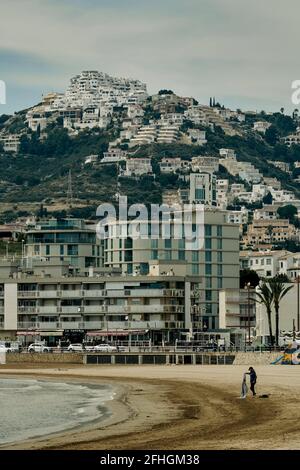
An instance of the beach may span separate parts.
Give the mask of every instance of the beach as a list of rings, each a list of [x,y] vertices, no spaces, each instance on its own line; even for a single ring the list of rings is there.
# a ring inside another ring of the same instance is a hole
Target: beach
[[[118,392],[113,400],[106,403],[111,412],[106,420],[57,434],[7,445],[6,449],[134,450],[139,449],[149,450],[196,449],[300,449],[300,374],[297,366],[255,366],[258,376],[257,397],[252,398],[250,392],[245,400],[239,399],[243,373],[247,370],[247,366],[230,365],[224,366],[192,366],[188,365],[166,366],[84,366],[68,365],[40,367],[10,365],[0,366],[0,377],[28,377],[51,380],[96,384],[112,384]],[[268,398],[259,398],[260,395],[268,395]]]

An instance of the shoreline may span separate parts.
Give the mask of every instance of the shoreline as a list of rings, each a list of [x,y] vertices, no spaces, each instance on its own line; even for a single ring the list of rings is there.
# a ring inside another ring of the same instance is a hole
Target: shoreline
[[[0,444],[0,450],[13,449],[25,449],[29,448],[34,444],[42,443],[51,439],[60,438],[71,433],[79,433],[96,428],[100,425],[109,426],[127,419],[127,411],[124,405],[123,400],[126,395],[126,387],[122,385],[115,385],[110,382],[90,380],[86,384],[80,378],[68,377],[64,379],[60,377],[32,374],[15,373],[11,374],[1,374],[0,378],[7,379],[5,378],[24,379],[32,379],[45,382],[57,382],[80,385],[88,387],[92,386],[107,385],[112,387],[112,391],[113,398],[108,399],[100,404],[99,407],[103,409],[103,416],[82,423],[74,424],[75,425],[62,430],[46,433],[40,436],[34,436],[27,438]]]
[[[269,399],[250,398],[243,400],[238,399],[240,394],[241,375],[246,366],[93,366],[71,367],[67,365],[64,369],[50,368],[0,368],[0,375],[30,377],[38,379],[53,379],[61,381],[79,381],[86,384],[108,383],[120,390],[114,398],[105,404],[113,414],[102,422],[82,426],[78,429],[16,443],[5,447],[5,449],[100,450],[143,450],[206,449],[300,449],[300,424],[298,429],[297,421],[300,416],[300,381],[296,366],[258,366],[258,394],[268,392]]]

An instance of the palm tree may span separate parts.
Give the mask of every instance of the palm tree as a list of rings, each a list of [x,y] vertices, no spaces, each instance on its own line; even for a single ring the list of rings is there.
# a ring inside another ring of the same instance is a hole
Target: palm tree
[[[284,296],[288,293],[289,290],[293,288],[293,285],[285,287],[285,284],[280,277],[276,276],[269,281],[269,282],[272,294],[272,296],[274,304],[275,313],[276,333],[276,346],[278,346],[279,334],[279,318],[280,302]]]
[[[274,339],[272,331],[272,322],[271,313],[273,300],[273,296],[272,291],[266,281],[262,281],[259,286],[259,291],[255,291],[258,298],[254,299],[261,304],[265,306],[267,314],[269,330],[269,334],[272,347],[274,343]]]

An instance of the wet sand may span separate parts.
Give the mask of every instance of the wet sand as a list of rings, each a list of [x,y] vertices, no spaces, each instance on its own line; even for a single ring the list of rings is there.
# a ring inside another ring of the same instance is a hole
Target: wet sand
[[[253,398],[249,394],[246,400],[239,400],[242,376],[247,366],[109,366],[74,366],[24,367],[8,365],[0,367],[0,374],[14,374],[39,378],[51,378],[64,381],[78,381],[82,383],[111,383],[118,387],[119,393],[113,401],[106,403],[114,414],[105,421],[44,438],[31,440],[6,447],[12,449],[67,449],[90,450],[95,449],[114,450],[155,449],[159,450],[192,449],[300,449],[300,378],[300,369],[296,366],[255,366],[258,376],[257,397]],[[269,394],[269,398],[258,398],[262,394]]]

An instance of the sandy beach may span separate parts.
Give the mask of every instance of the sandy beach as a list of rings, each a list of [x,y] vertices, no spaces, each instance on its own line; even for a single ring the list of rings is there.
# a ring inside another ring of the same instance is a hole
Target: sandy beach
[[[160,450],[189,449],[300,449],[300,374],[297,366],[255,366],[258,376],[257,397],[253,398],[249,394],[246,400],[239,400],[242,375],[248,366],[188,366],[80,366],[74,365],[41,367],[0,366],[0,376],[15,375],[65,381],[78,381],[82,383],[109,383],[115,385],[118,391],[114,400],[107,403],[113,414],[102,423],[96,423],[55,435],[21,442],[5,447],[11,449],[71,449],[86,450],[98,449],[113,450],[156,449]],[[268,394],[269,398],[258,398],[263,394]]]

